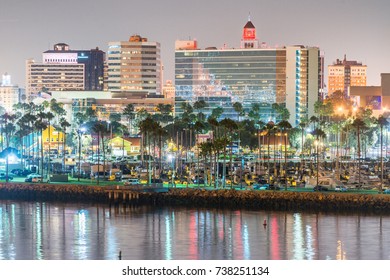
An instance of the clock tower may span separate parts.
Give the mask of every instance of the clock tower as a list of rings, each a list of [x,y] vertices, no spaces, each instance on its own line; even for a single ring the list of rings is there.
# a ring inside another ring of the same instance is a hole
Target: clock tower
[[[256,37],[256,29],[252,22],[251,21],[249,16],[246,24],[243,29],[242,37],[241,42],[241,48],[246,48],[244,49],[251,48],[257,49],[259,46],[259,44]]]

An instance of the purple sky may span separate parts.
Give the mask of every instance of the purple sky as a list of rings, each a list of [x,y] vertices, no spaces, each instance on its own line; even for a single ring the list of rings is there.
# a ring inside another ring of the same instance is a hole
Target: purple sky
[[[163,63],[165,67],[164,80],[174,78],[174,44],[177,39],[197,39],[200,48],[212,46],[221,47],[225,44],[229,47],[239,47],[242,30],[250,13],[251,19],[256,28],[259,41],[264,42],[271,46],[279,46],[296,44],[320,47],[325,56],[325,66],[331,64],[338,58],[342,59],[346,53],[347,59],[360,61],[368,66],[368,85],[380,85],[380,73],[390,72],[390,0],[329,0],[325,1],[305,0],[199,0],[193,1],[185,0],[145,1],[122,0],[0,0],[0,74],[7,72],[12,75],[12,83],[25,87],[25,60],[31,58],[41,61],[41,53],[52,48],[55,43],[63,42],[69,44],[71,49],[89,49],[98,47],[106,52],[109,41],[126,41],[131,35],[138,34],[151,40],[161,42]]]

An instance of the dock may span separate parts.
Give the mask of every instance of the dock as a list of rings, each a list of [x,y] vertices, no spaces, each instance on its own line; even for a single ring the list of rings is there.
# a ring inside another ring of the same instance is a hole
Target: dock
[[[164,188],[162,184],[150,184],[149,186],[145,185],[137,184],[138,185],[124,186],[118,186],[106,187],[105,190],[108,196],[109,203],[112,204],[112,203],[116,204],[121,203],[130,204],[138,202],[142,194],[161,193],[168,192],[168,188]]]

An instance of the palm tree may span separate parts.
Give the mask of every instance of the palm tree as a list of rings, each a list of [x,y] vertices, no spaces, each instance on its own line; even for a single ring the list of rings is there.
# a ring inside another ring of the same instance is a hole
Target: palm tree
[[[128,121],[128,130],[131,137],[132,134],[132,121],[134,120],[135,116],[134,105],[132,104],[127,104],[127,105],[124,109],[122,113],[127,119]]]
[[[211,117],[216,119],[218,120],[221,116],[223,114],[224,110],[222,107],[217,107],[213,109],[212,110]]]
[[[380,149],[381,153],[380,157],[381,175],[381,179],[380,190],[381,194],[383,190],[383,174],[384,172],[383,167],[384,169],[383,162],[383,127],[385,127],[389,125],[389,123],[387,120],[387,118],[382,115],[380,115],[377,120],[377,122],[380,127]]]
[[[275,126],[274,122],[271,121],[266,124],[267,134],[267,149],[268,153],[267,157],[268,165],[268,176],[270,179],[271,174],[270,173],[270,138],[271,130],[272,132],[275,128]]]
[[[199,100],[195,102],[194,101],[193,108],[198,111],[197,117],[198,121],[204,121],[204,113],[203,115],[202,109],[206,108],[207,106],[207,104],[205,100]]]
[[[97,169],[98,173],[97,178],[97,184],[99,184],[100,172],[100,143],[101,143],[103,155],[103,177],[105,178],[105,153],[104,136],[108,133],[107,124],[101,121],[97,121],[99,122],[95,122],[92,128],[92,131],[97,134],[98,146],[97,150],[98,154],[98,158],[97,165],[98,165]]]
[[[287,179],[287,145],[288,133],[292,126],[287,120],[282,120],[282,121],[277,124],[277,125],[281,130],[282,135],[286,136],[284,137],[285,143],[284,142],[285,152],[285,168],[284,172],[285,176],[283,176]],[[285,188],[287,191],[287,185],[286,183]],[[287,180],[285,181],[287,182]]]
[[[304,152],[303,154],[304,148],[304,133],[307,123],[305,122],[301,122],[300,121],[299,126],[301,129],[301,158],[300,165],[301,177],[303,176],[304,164]]]
[[[195,138],[198,139],[198,135],[205,129],[205,127],[204,123],[200,121],[196,121],[194,125],[194,130],[196,135]],[[200,154],[199,147],[200,146],[198,142],[198,141],[196,141],[197,149],[198,150],[197,155],[197,179],[198,189],[199,187],[199,178],[200,180],[199,163]]]
[[[259,174],[260,176],[261,168],[261,157],[262,159],[261,152],[262,147],[261,142],[261,133],[265,126],[265,122],[258,120],[255,125],[257,129],[258,151],[258,168]]]
[[[214,156],[215,160],[214,167],[214,176],[215,182],[214,180],[215,186],[217,189],[219,186],[219,159],[221,151],[223,151],[224,160],[225,162],[226,148],[226,147],[229,142],[229,140],[225,137],[221,137],[223,138],[218,138],[214,140],[213,145]]]
[[[145,120],[141,121],[139,126],[140,128],[141,133],[143,137],[141,138],[146,140],[145,142],[148,148],[149,154],[148,152],[147,169],[147,174],[148,178],[147,183],[149,186],[150,182],[150,167],[151,147],[150,149],[151,137],[152,137],[154,132],[158,130],[158,128],[162,127],[150,117],[147,117]],[[143,162],[143,155],[141,155],[141,159]]]
[[[229,157],[230,163],[230,182],[231,182],[230,186],[232,189],[233,166],[232,162],[233,156],[233,134],[238,128],[238,126],[236,122],[229,118],[226,118],[222,120],[221,121],[219,124],[224,127],[229,131],[229,136],[225,135],[225,138],[230,139],[229,141],[230,147],[230,159]],[[224,157],[224,174],[226,169],[225,166],[225,155]],[[224,183],[225,185],[225,174],[223,175]]]
[[[172,114],[173,110],[173,106],[170,104],[158,104],[156,108],[157,112],[159,112],[159,114],[155,114],[154,116],[158,116],[158,121],[162,123],[165,126],[169,123],[173,121],[173,117]]]
[[[63,145],[62,150],[63,156],[62,154],[63,164],[63,170],[65,170],[65,165],[66,147],[66,135],[67,129],[72,125],[63,117],[62,116],[59,122],[59,131],[63,133]]]
[[[31,140],[34,135],[34,129],[33,125],[35,122],[37,118],[35,114],[34,113],[35,104],[33,103],[28,104],[24,103],[21,107],[23,111],[22,115],[17,122],[19,129],[24,131],[25,132],[25,136],[31,135],[32,137],[26,137],[26,141],[27,155],[29,164],[31,164],[31,155],[33,144]]]
[[[212,142],[207,141],[209,142],[204,142],[200,144],[200,155],[204,157],[204,180],[204,185],[209,184],[208,179],[207,181],[208,176],[208,172],[211,172],[211,168],[212,152],[212,146],[213,146]],[[209,155],[210,159],[209,165],[207,168],[207,158]]]
[[[233,103],[233,108],[236,113],[237,111],[237,121],[240,122],[240,116],[243,116],[245,112],[243,106],[240,102],[237,102]]]
[[[49,111],[50,112],[46,112],[46,118],[48,130],[48,154],[47,171],[48,176],[49,178],[50,170],[51,152],[51,121],[54,117],[54,114]]]
[[[215,118],[210,116],[207,120],[208,124],[211,125],[213,133],[213,139],[217,138],[218,136],[218,129],[219,123],[217,119]]]
[[[316,136],[316,152],[317,170],[317,187],[319,183],[319,156],[320,158],[319,152],[320,140],[324,138],[325,138],[326,135],[324,131],[318,128],[317,128],[313,130],[312,135]]]
[[[353,121],[352,126],[356,129],[357,137],[357,148],[358,166],[358,171],[359,185],[359,189],[361,186],[361,142],[361,132],[366,126],[364,121],[359,117],[358,117]]]
[[[7,153],[6,154],[6,182],[10,181],[9,180],[8,176],[9,162],[9,158],[10,140],[11,136],[15,133],[16,128],[13,122],[16,118],[16,115],[5,113],[4,114],[0,116],[0,120],[3,128],[2,130],[2,134],[0,135],[4,134],[5,136],[5,144]]]
[[[319,118],[315,116],[311,116],[313,117],[310,117],[309,122],[314,125],[313,129],[316,129],[319,122]]]

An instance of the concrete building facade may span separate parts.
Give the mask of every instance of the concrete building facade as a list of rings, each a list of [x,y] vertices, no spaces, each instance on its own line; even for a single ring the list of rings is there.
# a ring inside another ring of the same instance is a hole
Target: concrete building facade
[[[26,93],[28,97],[35,95],[42,91],[79,90],[92,90],[99,91],[103,90],[103,80],[105,53],[97,48],[89,50],[71,50],[67,44],[61,43],[55,45],[53,50],[45,51],[42,55],[42,62],[36,62],[32,59],[26,61]]]
[[[138,35],[130,36],[129,41],[110,42],[108,47],[107,60],[107,90],[114,93],[114,97],[124,98],[137,96],[158,95],[162,95],[162,69],[160,53],[160,43],[156,42],[150,42],[145,38]]]
[[[367,78],[367,66],[357,61],[350,61],[346,59],[345,55],[343,60],[336,59],[338,60],[332,65],[328,65],[328,94],[330,95],[336,91],[342,91],[346,97],[348,94],[348,86],[366,86]]]
[[[390,110],[390,73],[381,73],[381,86],[353,86],[349,87],[348,95],[354,100],[357,107],[369,108],[373,110],[373,114],[376,116]]]

